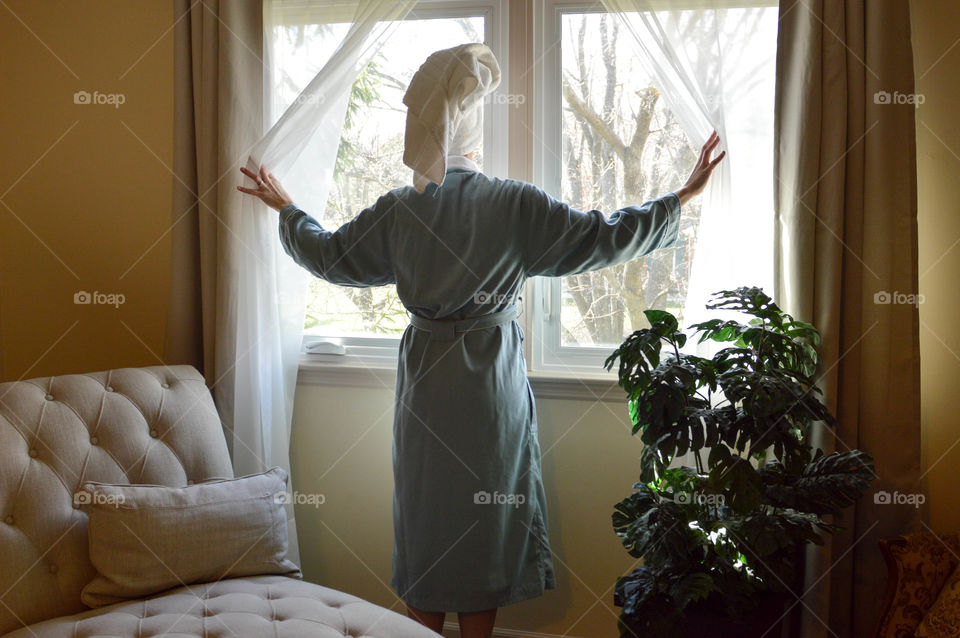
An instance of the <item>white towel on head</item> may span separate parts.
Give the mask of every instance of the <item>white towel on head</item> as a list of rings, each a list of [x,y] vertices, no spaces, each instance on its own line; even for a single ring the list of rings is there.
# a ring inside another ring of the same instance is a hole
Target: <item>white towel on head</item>
[[[477,149],[482,139],[482,99],[499,85],[501,74],[497,60],[487,45],[480,43],[470,43],[438,51],[430,55],[413,77],[403,98],[403,103],[408,107],[403,162],[414,170],[414,187],[421,193],[430,181],[442,184],[446,170],[447,154],[462,155]]]

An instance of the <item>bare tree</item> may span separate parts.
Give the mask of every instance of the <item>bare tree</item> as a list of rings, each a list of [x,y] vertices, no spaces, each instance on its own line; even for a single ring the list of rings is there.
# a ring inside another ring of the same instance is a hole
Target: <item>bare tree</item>
[[[599,16],[580,16],[568,62],[564,64],[562,89],[567,120],[564,150],[567,188],[562,195],[574,205],[586,209],[597,208],[607,213],[624,205],[636,205],[679,186],[679,177],[693,164],[696,155],[671,113],[660,104],[660,92],[651,85],[631,89],[617,58],[618,27],[614,17],[604,13]],[[632,331],[645,325],[644,309],[665,308],[686,296],[685,264],[692,258],[692,241],[686,241],[678,250],[662,251],[617,267],[569,277],[566,288],[580,315],[583,329],[579,338],[574,330],[564,334],[568,342],[591,344],[620,343],[628,327]],[[700,211],[697,206],[683,207],[682,238],[689,240],[695,234]],[[602,73],[592,74],[589,56],[599,54]],[[590,20],[596,21],[597,42],[587,37]],[[631,90],[634,99],[628,100],[623,92]],[[628,113],[629,103],[636,104]]]

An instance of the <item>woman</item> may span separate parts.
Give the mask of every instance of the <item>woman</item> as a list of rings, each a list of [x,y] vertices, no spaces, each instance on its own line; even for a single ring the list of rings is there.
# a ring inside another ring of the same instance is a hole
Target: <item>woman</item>
[[[400,341],[393,436],[394,492],[394,542],[392,586],[406,603],[409,615],[439,633],[447,611],[458,612],[462,638],[489,638],[498,607],[535,597],[556,586],[547,528],[534,399],[528,382],[515,303],[528,276],[565,276],[624,263],[675,243],[682,205],[701,192],[724,153],[710,159],[720,140],[715,132],[706,143],[687,182],[679,190],[638,206],[628,206],[605,218],[601,211],[577,212],[529,183],[487,177],[472,160],[482,135],[480,101],[498,85],[501,71],[486,45],[469,44],[433,53],[413,78],[403,99],[408,108],[403,162],[414,169],[414,187],[394,188],[333,233],[297,207],[274,175],[262,166],[258,175],[241,168],[257,188],[237,187],[280,212],[280,237],[286,253],[314,275],[344,286],[374,286],[396,283],[397,293],[412,318]]]

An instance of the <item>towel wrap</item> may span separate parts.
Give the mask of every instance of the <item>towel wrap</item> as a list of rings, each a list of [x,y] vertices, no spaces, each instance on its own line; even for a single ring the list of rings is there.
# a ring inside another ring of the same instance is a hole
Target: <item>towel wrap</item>
[[[430,182],[442,184],[445,176],[447,155],[464,155],[479,148],[482,138],[482,101],[500,84],[501,74],[498,62],[489,47],[482,43],[470,43],[438,51],[430,55],[413,76],[403,97],[403,102],[407,107],[403,162],[414,170],[414,186],[421,194]]]

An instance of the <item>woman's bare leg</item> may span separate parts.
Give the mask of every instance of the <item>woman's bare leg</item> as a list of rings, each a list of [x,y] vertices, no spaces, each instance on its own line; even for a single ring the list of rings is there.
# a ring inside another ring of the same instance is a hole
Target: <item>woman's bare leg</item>
[[[497,609],[476,612],[458,612],[458,617],[460,629],[460,638],[490,638],[493,630]]]
[[[445,618],[445,612],[430,612],[419,610],[407,604],[407,615],[416,620],[428,628],[438,633],[442,633],[442,629]]]

